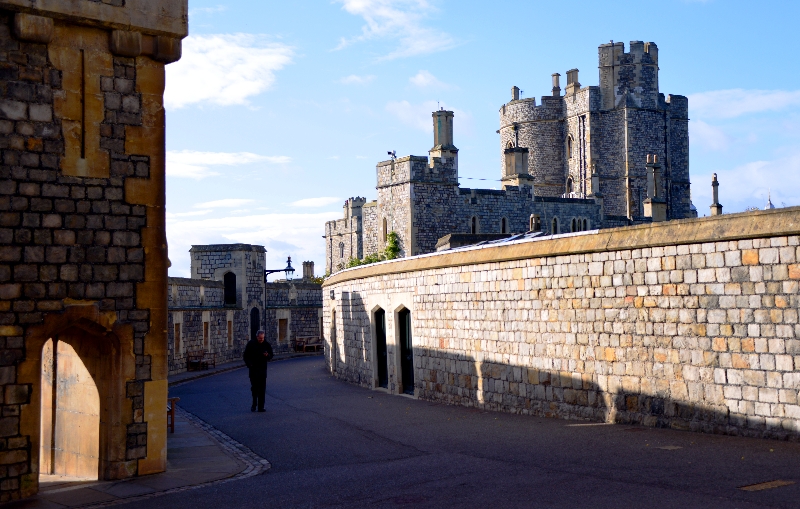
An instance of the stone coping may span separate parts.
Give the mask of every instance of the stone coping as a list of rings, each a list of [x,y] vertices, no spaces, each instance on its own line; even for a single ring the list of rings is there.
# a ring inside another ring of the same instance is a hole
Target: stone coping
[[[234,251],[247,251],[266,252],[265,246],[257,245],[243,244],[227,244],[205,245],[192,245],[189,253],[200,252]]]
[[[126,0],[122,7],[98,1],[76,0],[0,0],[0,8],[54,18],[85,25],[91,25],[123,30],[141,31],[143,33],[153,35],[165,35],[182,39],[188,35],[188,0],[182,0]]]
[[[776,209],[670,221],[640,225],[524,239],[496,245],[470,247],[382,262],[344,270],[333,275],[323,283],[324,288],[348,281],[377,276],[458,266],[536,258],[686,244],[693,244],[800,234],[800,206]]]

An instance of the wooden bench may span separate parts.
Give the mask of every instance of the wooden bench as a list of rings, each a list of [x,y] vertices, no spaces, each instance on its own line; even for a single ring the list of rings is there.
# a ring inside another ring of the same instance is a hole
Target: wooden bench
[[[167,411],[167,426],[170,432],[174,433],[175,421],[175,411],[176,403],[181,399],[177,397],[168,398]]]
[[[207,352],[203,349],[195,352],[191,352],[187,354],[187,371],[215,368],[216,362],[216,354]]]
[[[320,350],[323,346],[321,338],[317,337],[303,337],[298,339],[298,343],[302,343],[302,346],[297,350],[304,352],[316,352]]]

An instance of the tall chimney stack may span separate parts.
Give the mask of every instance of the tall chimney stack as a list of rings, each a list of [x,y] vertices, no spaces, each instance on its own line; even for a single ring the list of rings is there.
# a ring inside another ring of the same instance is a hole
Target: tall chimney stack
[[[311,280],[314,276],[314,261],[305,261],[302,263],[303,269],[303,280]]]
[[[719,183],[718,182],[716,172],[712,176],[712,194],[713,202],[710,207],[712,216],[717,215],[721,215],[723,206],[719,203],[718,194]]]

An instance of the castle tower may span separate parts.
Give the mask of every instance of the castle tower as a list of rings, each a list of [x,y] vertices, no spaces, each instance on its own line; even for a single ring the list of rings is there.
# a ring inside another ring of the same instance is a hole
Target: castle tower
[[[453,143],[453,124],[454,112],[441,109],[432,113],[434,138],[434,146],[429,150],[430,161],[429,163],[432,168],[434,164],[434,158],[447,159],[452,159],[454,162],[454,166],[457,170],[457,158],[458,150]]]
[[[643,108],[657,108],[659,96],[658,71],[658,48],[654,42],[631,41],[628,54],[624,52],[624,44],[620,42],[613,42],[599,46],[599,75],[603,109],[612,109],[622,106],[627,106]]]

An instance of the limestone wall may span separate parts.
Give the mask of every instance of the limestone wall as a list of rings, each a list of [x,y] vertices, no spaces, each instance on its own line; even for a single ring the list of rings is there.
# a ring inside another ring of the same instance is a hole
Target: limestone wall
[[[69,357],[90,372],[100,399],[100,444],[95,475],[105,480],[162,472],[166,466],[165,408],[167,392],[167,260],[164,206],[164,118],[163,99],[165,64],[180,58],[180,40],[186,33],[186,0],[164,0],[157,9],[143,0],[104,3],[49,0],[0,0],[0,132],[3,164],[0,168],[0,383],[4,393],[0,423],[0,503],[32,495],[38,490],[41,451],[57,449],[58,436],[49,444],[43,442],[41,416],[55,416],[52,430],[71,429],[77,440],[95,441],[54,404],[43,397],[42,364],[46,341],[66,342],[78,355]],[[69,407],[74,395],[55,393]],[[67,462],[65,474],[81,473]]]
[[[774,437],[800,438],[800,324],[797,317],[800,304],[800,207],[652,224],[414,257],[344,271],[327,280],[323,290],[326,358],[335,375],[370,388],[376,386],[376,347],[373,340],[375,310],[387,310],[389,392],[403,391],[396,313],[406,308],[412,312],[414,392],[420,398],[508,412],[678,428],[718,433]]]

